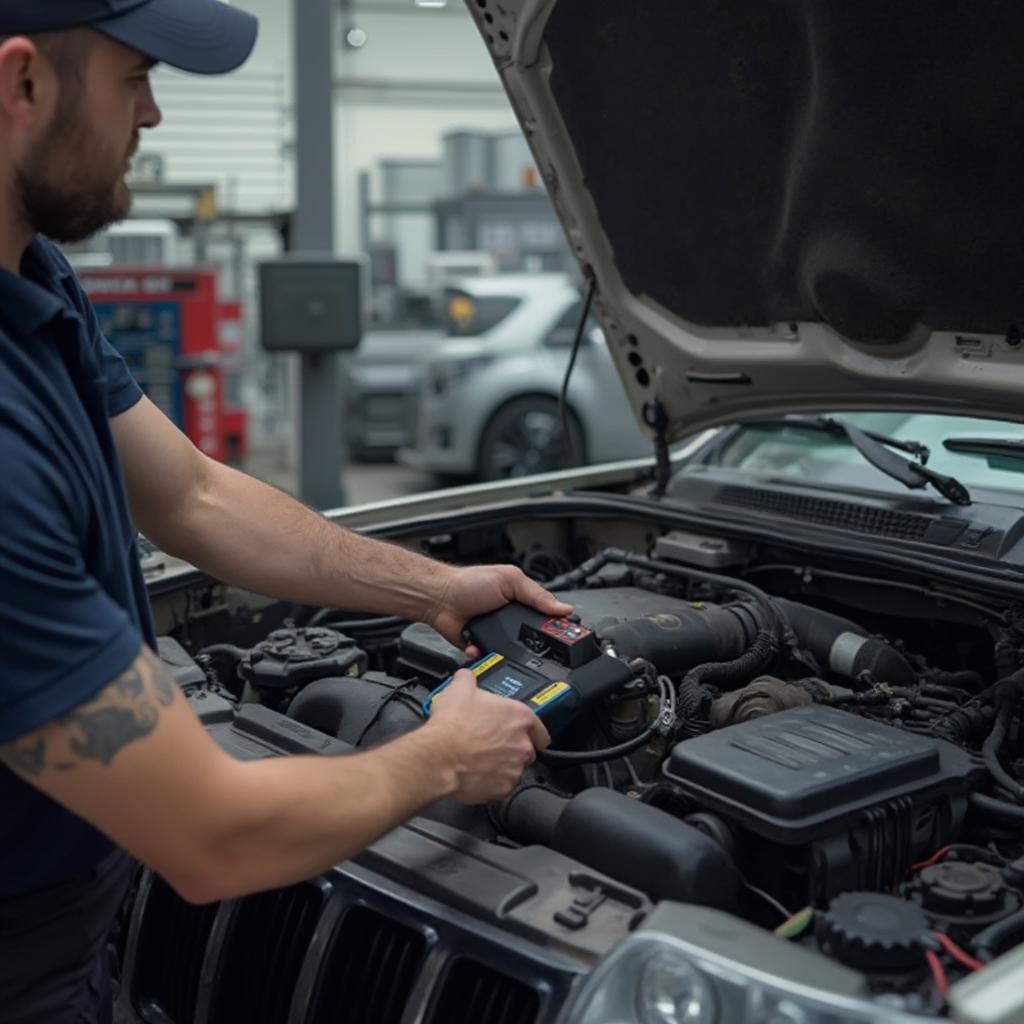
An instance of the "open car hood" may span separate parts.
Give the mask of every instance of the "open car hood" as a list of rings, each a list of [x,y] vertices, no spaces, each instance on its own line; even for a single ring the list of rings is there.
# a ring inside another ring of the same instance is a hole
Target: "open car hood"
[[[595,304],[638,419],[666,422],[670,441],[714,424],[789,411],[893,408],[1024,420],[1024,59],[1024,5],[1015,0],[644,0],[466,0],[485,38],[579,263],[596,281]]]

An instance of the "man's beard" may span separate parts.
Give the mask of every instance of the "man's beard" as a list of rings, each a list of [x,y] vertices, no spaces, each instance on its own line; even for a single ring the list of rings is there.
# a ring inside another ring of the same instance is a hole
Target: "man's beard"
[[[100,168],[95,145],[81,124],[74,101],[58,111],[48,131],[16,173],[16,186],[22,217],[31,229],[63,244],[83,241],[111,224],[124,219],[130,211],[132,196],[123,178],[125,170],[123,161],[130,153],[121,154],[117,168],[104,172]],[[135,138],[131,152],[138,145]]]

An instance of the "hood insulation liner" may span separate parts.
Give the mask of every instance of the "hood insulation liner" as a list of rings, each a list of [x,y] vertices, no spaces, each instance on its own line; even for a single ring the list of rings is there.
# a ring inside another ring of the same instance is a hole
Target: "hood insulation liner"
[[[559,0],[544,31],[552,62],[551,87],[626,285],[689,322],[719,327],[819,321],[862,343],[886,344],[901,340],[920,322],[932,330],[973,331],[1013,336],[1024,327],[1024,8],[1020,0],[644,0]]]

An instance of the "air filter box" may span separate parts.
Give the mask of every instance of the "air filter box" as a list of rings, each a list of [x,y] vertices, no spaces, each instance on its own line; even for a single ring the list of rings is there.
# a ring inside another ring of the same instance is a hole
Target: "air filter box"
[[[961,829],[968,793],[977,780],[978,767],[968,753],[948,742],[918,735],[820,705],[808,705],[739,724],[676,745],[665,769],[667,777],[701,808],[718,813],[754,842],[740,846],[804,848],[806,859],[792,851],[774,859],[797,865],[812,878],[811,892],[803,894],[821,900],[848,889],[885,889],[900,880],[914,859],[950,841]]]

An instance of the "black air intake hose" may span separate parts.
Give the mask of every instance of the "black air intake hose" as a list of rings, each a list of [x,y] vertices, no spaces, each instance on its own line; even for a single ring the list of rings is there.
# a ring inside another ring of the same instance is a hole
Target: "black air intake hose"
[[[602,631],[600,640],[612,643],[618,656],[625,659],[642,658],[652,662],[662,674],[675,675],[686,673],[695,666],[707,663],[729,663],[745,654],[758,635],[761,625],[756,607],[745,605],[704,605],[695,607],[683,615],[667,614],[652,615],[618,624]]]
[[[714,684],[726,689],[730,683],[745,683],[765,668],[777,651],[772,626],[759,605],[743,603],[723,606],[699,605],[684,615],[667,614],[653,615],[619,624],[602,631],[601,640],[611,642],[620,658],[644,658],[654,664],[661,673],[672,675],[686,674],[694,684]],[[868,636],[865,630],[849,620],[788,600],[775,599],[776,613],[781,614],[800,645],[812,654],[822,670],[855,681],[866,670],[876,681],[905,686],[915,685],[917,675],[905,658],[886,642]]]
[[[775,608],[772,598],[759,588],[743,580],[701,570],[670,561],[654,559],[636,555],[621,549],[609,548],[583,563],[576,569],[557,577],[546,584],[547,589],[554,591],[570,589],[584,584],[586,580],[609,564],[618,564],[715,586],[736,594],[746,595],[759,607],[766,620],[772,622],[774,634],[781,640],[785,624],[780,612]]]
[[[663,673],[683,672],[708,662],[733,662],[752,650],[762,629],[779,644],[788,633],[796,633],[799,643],[814,655],[822,670],[853,680],[866,670],[878,681],[902,685],[914,685],[918,677],[904,657],[883,641],[870,638],[862,628],[850,621],[789,600],[774,598],[745,581],[667,561],[643,557],[620,549],[610,548],[546,584],[553,592],[579,586],[608,564],[620,564],[716,586],[746,596],[751,603],[704,609],[727,614],[687,620],[687,635],[671,639],[658,633],[657,616],[637,621],[655,624],[626,630],[635,623],[625,623],[605,632],[610,640],[613,632],[622,630],[621,646],[616,639],[616,649],[635,657],[645,657],[656,664]],[[753,651],[750,661],[717,669],[730,679],[740,679],[739,672],[764,659],[763,645]],[[643,632],[655,643],[646,653],[636,646]],[[660,663],[656,651],[666,660]],[[704,628],[712,635],[702,635]]]
[[[895,685],[912,686],[917,682],[917,673],[900,653],[886,642],[870,637],[863,628],[844,618],[784,599],[775,599],[776,604],[797,636],[800,644],[814,656],[822,670],[855,681],[863,671],[869,672],[874,680]]]
[[[502,831],[523,844],[542,844],[643,892],[655,900],[674,900],[734,911],[739,903],[741,879],[728,853],[705,833],[663,811],[607,788],[589,789],[569,800],[537,786],[519,789],[499,805],[498,816]]]

